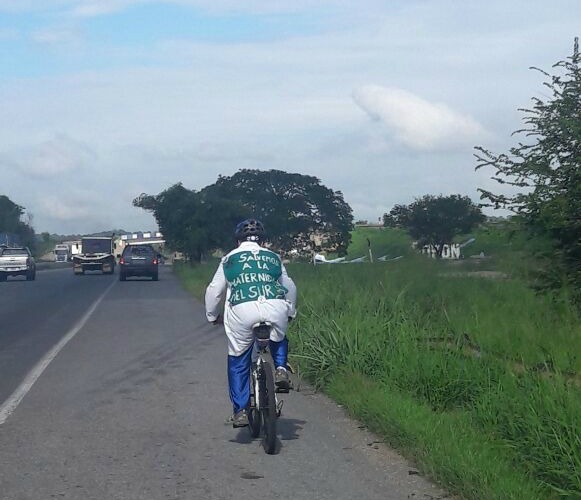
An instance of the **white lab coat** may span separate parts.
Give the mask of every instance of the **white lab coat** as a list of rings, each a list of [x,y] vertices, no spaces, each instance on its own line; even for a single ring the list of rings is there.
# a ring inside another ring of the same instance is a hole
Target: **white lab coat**
[[[209,322],[215,321],[220,314],[221,301],[225,298],[224,319],[224,326],[228,341],[228,355],[238,356],[244,353],[253,343],[252,326],[260,322],[267,321],[274,325],[270,339],[279,343],[284,339],[288,326],[289,317],[294,318],[296,314],[297,291],[293,280],[289,277],[283,264],[281,263],[281,276],[277,281],[288,290],[285,299],[267,299],[259,296],[257,300],[242,303],[232,306],[229,302],[231,287],[224,273],[223,264],[230,255],[238,252],[264,250],[256,242],[242,242],[239,246],[223,258],[211,282],[206,289],[205,298],[206,316]]]

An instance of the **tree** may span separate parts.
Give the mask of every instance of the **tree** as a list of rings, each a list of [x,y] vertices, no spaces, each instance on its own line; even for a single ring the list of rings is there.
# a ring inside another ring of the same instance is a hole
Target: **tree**
[[[277,171],[242,170],[230,177],[220,176],[217,182],[199,191],[187,190],[180,182],[156,195],[142,194],[133,201],[134,206],[152,212],[169,246],[184,253],[192,260],[198,260],[214,249],[228,249],[234,245],[234,229],[237,223],[246,218],[253,217],[261,219],[266,226],[268,239],[278,251],[313,249],[312,235],[320,235],[320,248],[328,248],[343,254],[349,242],[352,223],[351,209],[344,201],[341,193],[333,191],[321,185],[319,180],[314,177]]]
[[[0,232],[11,233],[17,233],[19,226],[21,217],[24,213],[24,208],[11,201],[6,195],[0,195]]]
[[[23,207],[13,202],[6,195],[0,195],[0,233],[4,233],[16,236],[20,244],[28,246],[33,250],[35,245],[35,234],[32,225],[20,220],[25,213]]]
[[[148,211],[152,212],[167,243],[172,249],[182,252],[191,260],[200,261],[207,253],[216,248],[226,248],[233,245],[232,229],[244,211],[236,202],[219,198],[209,193],[202,193],[187,189],[179,182],[155,196],[143,193],[133,201],[133,205]]]
[[[396,205],[388,214],[384,214],[383,219],[386,226],[406,229],[412,238],[416,240],[419,246],[433,245],[436,251],[436,257],[441,258],[444,245],[451,244],[455,235],[466,234],[485,219],[479,207],[472,202],[469,197],[459,195],[439,196],[425,195],[409,205]]]
[[[553,66],[559,74],[553,75],[537,68],[531,68],[542,73],[549,80],[543,84],[550,90],[550,96],[544,100],[536,97],[532,98],[532,109],[522,109],[525,127],[512,134],[524,136],[524,141],[509,149],[509,154],[495,154],[482,147],[476,147],[477,168],[492,167],[495,171],[492,178],[500,184],[517,188],[516,194],[499,194],[480,188],[482,199],[488,200],[488,205],[497,208],[506,208],[516,213],[523,226],[532,235],[548,236],[552,243],[550,272],[546,275],[548,286],[570,285],[573,290],[581,290],[581,60],[578,39],[575,38],[572,56],[563,61],[558,62]]]
[[[408,206],[404,205],[396,204],[390,211],[389,213],[384,214],[382,219],[384,227],[399,228],[405,228],[403,225],[410,210]]]
[[[215,184],[207,187],[201,192],[225,199],[235,200],[244,208],[246,213],[263,221],[267,230],[268,239],[278,251],[287,252],[292,250],[305,251],[328,249],[341,255],[345,254],[350,241],[353,222],[352,210],[344,200],[341,192],[332,190],[322,185],[317,177],[275,170],[265,171],[244,169],[229,177],[220,176]],[[312,236],[317,236],[316,244]]]

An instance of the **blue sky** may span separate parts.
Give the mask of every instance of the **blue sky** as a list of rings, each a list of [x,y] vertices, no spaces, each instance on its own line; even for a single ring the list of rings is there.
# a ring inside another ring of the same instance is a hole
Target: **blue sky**
[[[117,227],[132,230],[155,228],[150,215],[131,207],[131,200],[142,192],[155,194],[179,181],[196,190],[242,168],[274,168],[318,176],[326,186],[343,191],[357,218],[375,220],[397,203],[407,203],[424,194],[467,194],[477,199],[477,187],[491,188],[490,172],[474,171],[473,146],[481,145],[503,152],[515,141],[509,134],[521,125],[519,108],[529,105],[532,96],[543,96],[542,76],[528,68],[535,65],[549,70],[554,62],[570,55],[581,17],[581,3],[577,0],[490,2],[342,0],[246,0],[0,0],[0,156],[1,192],[28,209],[37,232],[80,233]]]
[[[281,13],[269,12],[260,14],[245,12],[209,12],[203,9],[170,3],[157,2],[129,4],[127,8],[112,13],[90,16],[77,16],[70,9],[56,8],[43,10],[4,12],[0,18],[0,49],[7,77],[34,77],[63,74],[80,71],[121,67],[131,64],[164,64],[152,54],[156,45],[165,40],[184,40],[220,44],[252,42],[267,42],[294,36],[303,36],[318,32],[326,20],[318,11]],[[133,50],[138,51],[142,55],[136,59]]]

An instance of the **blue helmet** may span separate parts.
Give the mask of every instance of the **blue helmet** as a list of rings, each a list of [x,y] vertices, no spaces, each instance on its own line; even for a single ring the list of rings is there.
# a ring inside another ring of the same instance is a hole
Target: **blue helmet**
[[[239,241],[256,241],[258,242],[263,240],[265,236],[265,232],[264,225],[259,220],[253,219],[247,219],[237,224],[235,231],[235,238]]]

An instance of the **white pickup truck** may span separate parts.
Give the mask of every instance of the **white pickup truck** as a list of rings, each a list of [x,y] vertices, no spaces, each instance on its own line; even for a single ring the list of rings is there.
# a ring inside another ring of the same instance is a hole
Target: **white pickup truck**
[[[35,280],[36,270],[36,266],[35,261],[27,247],[0,247],[0,281],[6,281],[8,276],[16,276],[21,275],[25,276],[27,281]]]

